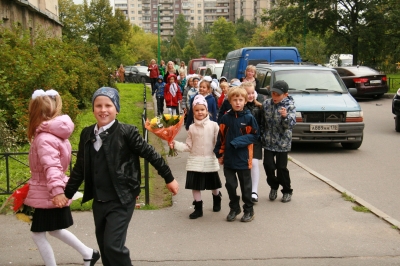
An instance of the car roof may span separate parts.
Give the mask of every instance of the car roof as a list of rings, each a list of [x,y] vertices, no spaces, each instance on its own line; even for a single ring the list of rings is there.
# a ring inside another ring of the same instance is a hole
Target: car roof
[[[256,67],[256,69],[263,69],[267,68],[275,71],[286,70],[295,70],[304,69],[324,71],[332,71],[336,72],[337,71],[332,68],[328,68],[323,66],[311,65],[307,65],[289,64],[257,64]]]
[[[334,67],[334,69],[344,69],[349,71],[355,74],[361,75],[370,74],[382,74],[378,71],[372,68],[365,66],[343,66],[341,67]]]
[[[224,63],[216,63],[214,64],[208,64],[207,67],[213,67],[211,66],[218,67],[223,67],[224,65]]]

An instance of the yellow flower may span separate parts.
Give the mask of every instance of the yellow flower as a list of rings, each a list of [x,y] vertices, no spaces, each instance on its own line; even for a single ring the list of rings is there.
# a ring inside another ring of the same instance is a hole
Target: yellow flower
[[[157,123],[157,117],[155,117],[151,119],[150,124],[152,126],[156,125]]]
[[[27,215],[23,213],[17,213],[16,216],[17,219],[22,221],[25,222],[30,223],[31,221],[31,217],[30,217]]]
[[[169,114],[164,114],[165,119],[167,120],[171,119],[171,115]]]

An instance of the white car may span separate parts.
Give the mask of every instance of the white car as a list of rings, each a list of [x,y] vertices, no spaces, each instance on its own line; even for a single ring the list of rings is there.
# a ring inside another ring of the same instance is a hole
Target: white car
[[[211,76],[212,74],[216,74],[218,80],[221,76],[222,71],[224,64],[222,63],[217,63],[215,64],[211,64],[207,65],[205,75],[207,76]]]

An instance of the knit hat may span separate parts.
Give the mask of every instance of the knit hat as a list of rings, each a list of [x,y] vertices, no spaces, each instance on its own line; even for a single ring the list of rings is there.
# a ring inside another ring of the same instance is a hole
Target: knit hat
[[[92,99],[93,111],[94,109],[94,103],[95,99],[99,96],[104,96],[108,97],[112,101],[116,108],[117,112],[120,112],[119,95],[118,91],[116,89],[109,87],[101,87],[103,88],[99,88],[93,95]]]
[[[239,81],[235,81],[231,83],[230,86],[231,87],[236,87],[241,85],[241,82]]]
[[[160,79],[163,80],[163,76],[161,75],[159,75],[158,78],[159,81]]]
[[[204,96],[199,94],[197,95],[196,95],[193,101],[192,107],[193,106],[194,107],[196,105],[200,105],[198,104],[205,105],[206,109],[208,109],[208,105],[206,100]]]
[[[287,93],[289,88],[288,84],[284,81],[283,80],[279,80],[275,82],[272,87],[271,91],[273,91],[279,94],[280,95],[284,93]]]

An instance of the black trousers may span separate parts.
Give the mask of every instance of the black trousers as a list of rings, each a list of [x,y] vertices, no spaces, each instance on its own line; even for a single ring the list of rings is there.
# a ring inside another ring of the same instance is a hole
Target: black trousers
[[[156,81],[157,83],[158,78],[151,78],[150,81],[151,79],[151,83],[152,95],[154,95],[156,87],[155,89],[155,87]]]
[[[100,202],[93,200],[93,212],[95,225],[96,237],[99,248],[100,249],[102,262],[104,266],[132,266],[129,249],[125,245],[128,226],[134,211],[136,200],[126,206],[117,201]]]
[[[282,187],[282,193],[287,193],[292,194],[293,189],[291,189],[291,182],[289,172],[287,168],[288,158],[288,152],[277,152],[271,151],[264,149],[264,157],[263,164],[267,177],[267,182],[271,189],[275,189],[278,190],[280,184]],[[274,174],[276,169],[276,175]]]
[[[160,97],[158,96],[156,97],[157,101],[157,113],[158,115],[162,115],[164,111],[164,97]]]
[[[226,180],[225,186],[227,190],[230,200],[229,205],[230,209],[236,210],[240,210],[240,196],[238,196],[236,190],[238,186],[238,182],[239,180],[243,203],[243,209],[245,213],[253,212],[253,204],[251,196],[252,194],[252,188],[251,171],[250,169],[242,170],[237,170],[225,167],[224,168],[224,173]]]

